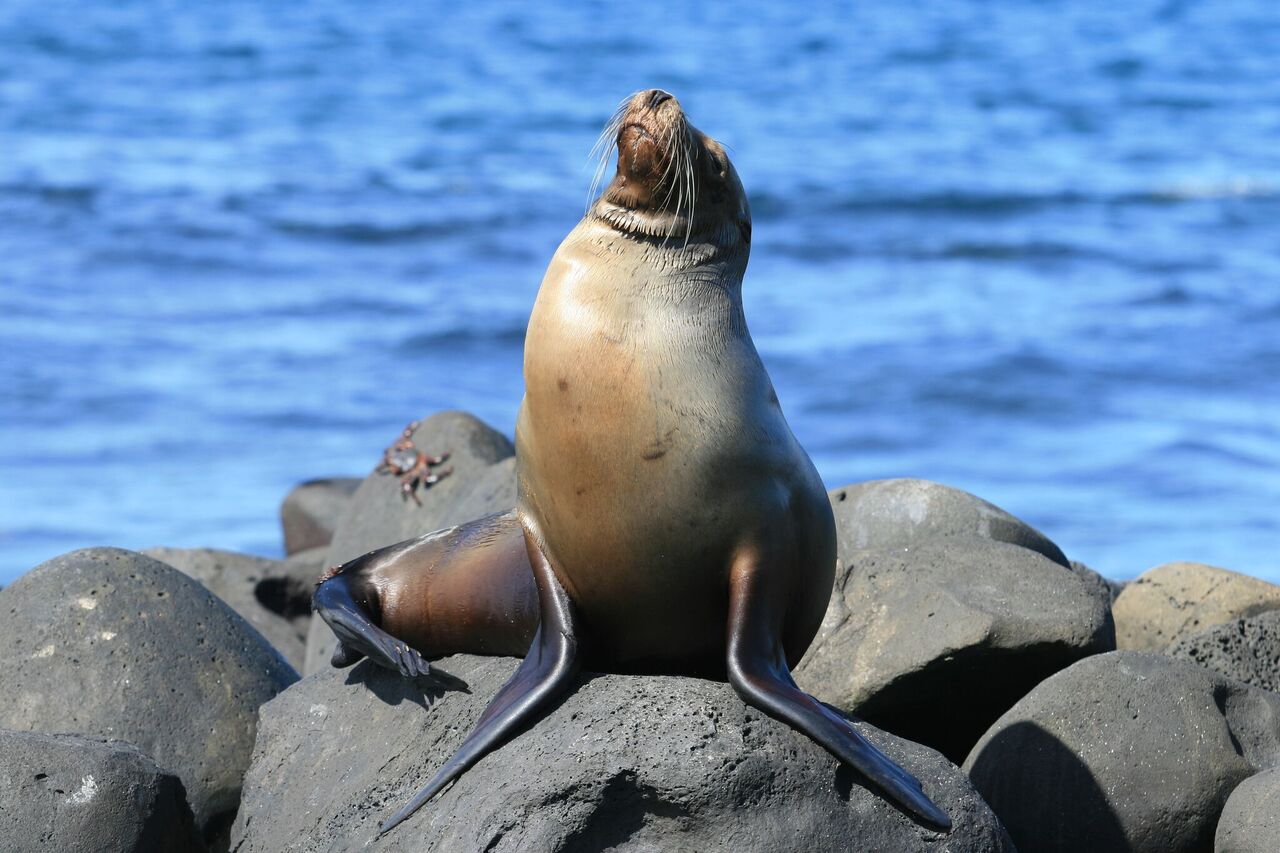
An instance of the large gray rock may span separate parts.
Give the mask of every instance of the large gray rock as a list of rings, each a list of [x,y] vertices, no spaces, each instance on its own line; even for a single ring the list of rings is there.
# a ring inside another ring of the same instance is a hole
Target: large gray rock
[[[1280,850],[1280,769],[1272,769],[1254,776],[1237,786],[1228,799],[1219,819],[1215,835],[1214,853],[1275,853]]]
[[[515,469],[516,458],[511,456],[486,468],[476,476],[474,484],[467,494],[450,512],[451,524],[461,523],[496,513],[504,512],[516,506],[517,500],[517,485]]]
[[[400,677],[363,662],[351,670],[320,672],[286,691],[262,709],[259,737],[233,834],[237,853],[297,851],[475,851],[791,851],[796,850],[1011,851],[1002,829],[960,771],[932,751],[858,724],[878,745],[918,776],[955,825],[949,836],[918,826],[807,738],[745,707],[727,685],[689,678],[646,676],[585,676],[573,694],[530,729],[483,760],[401,826],[374,842],[377,824],[405,803],[461,743],[492,696],[513,672],[515,659],[456,657],[441,660],[442,668],[468,681],[472,695],[451,691],[430,701]]]
[[[1199,634],[1216,625],[1280,608],[1280,586],[1224,569],[1197,563],[1176,562],[1150,569],[1125,586],[1113,604],[1118,649],[1161,650],[1181,639]]]
[[[834,591],[821,631],[794,674],[798,683],[817,697],[899,735],[926,744],[959,762],[992,722],[1043,679],[1083,657],[1114,649],[1114,635],[1109,610],[1072,571],[1027,548],[982,538],[953,536],[902,548],[843,552]]]
[[[978,743],[964,764],[977,788],[1000,817],[1022,853],[1049,851],[1104,853],[1185,853],[1212,850],[1214,828],[1229,793],[1243,780],[1280,760],[1280,697],[1161,654],[1128,651],[1091,657],[1049,678],[1002,716]]]
[[[1274,692],[1280,692],[1280,611],[1271,611],[1254,617],[1239,619],[1220,625],[1200,634],[1177,641],[1166,650],[1166,654],[1195,662],[1228,677]]]
[[[513,462],[497,466],[513,456],[514,449],[508,439],[473,416],[462,412],[441,412],[422,421],[414,433],[415,445],[427,453],[449,452],[453,473],[429,488],[419,489],[420,506],[402,497],[397,477],[373,472],[360,484],[339,524],[326,557],[326,567],[340,565],[377,548],[471,520],[498,510],[509,508],[511,503],[488,510],[483,507],[506,503],[508,481],[514,490]],[[302,672],[308,675],[327,666],[337,640],[322,619],[314,619],[309,626]]]
[[[829,494],[836,520],[839,553],[848,554],[855,550],[901,548],[949,537],[977,537],[1017,545],[1032,550],[1065,567],[1070,564],[1060,548],[1036,529],[998,507],[967,492],[927,480],[903,478],[863,482],[834,490]]]
[[[121,741],[94,740],[75,735],[49,735],[0,730],[0,847],[11,852],[43,850],[77,853],[191,853],[205,848],[196,830],[181,782],[131,745]]]
[[[0,593],[0,672],[5,673],[0,698],[0,727],[22,731],[65,732],[128,740],[182,780],[197,823],[208,839],[228,826],[239,798],[241,780],[252,752],[258,707],[296,679],[296,673],[260,635],[212,593],[173,568],[143,555],[114,548],[91,548],[55,558],[30,571]]]
[[[470,519],[458,517],[455,510],[474,487],[478,477],[491,465],[513,455],[515,449],[507,438],[470,414],[459,412],[443,412],[422,420],[413,435],[416,446],[427,453],[450,452],[448,465],[454,472],[432,486],[419,489],[420,506],[402,496],[398,478],[388,474],[372,473],[364,479],[353,495],[335,530],[328,556],[329,565],[339,565],[376,548],[395,543]]]
[[[281,561],[233,552],[207,548],[193,549],[154,547],[141,552],[173,567],[197,581],[231,607],[255,629],[296,669],[302,666],[305,644],[305,633],[283,616],[266,607],[257,592],[261,583],[285,579]]]
[[[280,510],[285,552],[289,555],[312,548],[328,546],[338,523],[349,504],[351,498],[362,481],[358,478],[326,478],[307,481],[294,488],[283,501]]]

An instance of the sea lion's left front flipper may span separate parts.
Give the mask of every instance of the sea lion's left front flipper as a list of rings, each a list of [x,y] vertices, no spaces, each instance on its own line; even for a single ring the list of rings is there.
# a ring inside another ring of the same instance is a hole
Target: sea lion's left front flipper
[[[921,783],[865,739],[844,718],[798,688],[790,674],[781,640],[788,594],[781,580],[789,576],[756,550],[741,551],[731,570],[727,652],[728,680],[744,702],[801,732],[868,777],[902,808],[926,823],[947,832],[952,827],[948,816],[923,793]]]
[[[527,547],[539,599],[540,621],[531,646],[511,678],[498,692],[480,717],[475,728],[456,752],[413,799],[380,826],[379,835],[390,831],[486,755],[503,745],[510,736],[522,726],[531,723],[571,685],[579,670],[578,636],[579,631],[574,607],[541,549],[530,538]]]
[[[351,591],[349,578],[340,573],[323,581],[317,588],[313,596],[313,605],[316,611],[332,629],[339,641],[332,663],[336,667],[347,666],[365,656],[382,666],[398,671],[407,678],[430,677],[435,679],[436,673],[419,652],[374,624],[365,608],[358,603]]]

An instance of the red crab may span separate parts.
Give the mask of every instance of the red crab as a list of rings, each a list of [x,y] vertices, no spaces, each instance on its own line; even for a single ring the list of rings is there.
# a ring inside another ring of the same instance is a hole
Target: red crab
[[[448,452],[435,456],[427,454],[416,448],[411,436],[420,422],[414,421],[406,427],[399,438],[384,451],[382,460],[375,470],[379,473],[392,474],[400,477],[402,499],[412,498],[418,506],[423,505],[417,493],[419,487],[428,488],[453,472],[451,468],[432,470],[433,466],[440,465],[450,457]]]

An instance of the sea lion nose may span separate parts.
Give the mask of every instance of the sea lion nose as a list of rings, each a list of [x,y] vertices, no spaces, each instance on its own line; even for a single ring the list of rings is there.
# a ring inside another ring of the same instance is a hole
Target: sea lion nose
[[[658,106],[666,101],[673,99],[673,95],[660,89],[654,89],[649,92],[647,101],[649,110],[656,109]]]

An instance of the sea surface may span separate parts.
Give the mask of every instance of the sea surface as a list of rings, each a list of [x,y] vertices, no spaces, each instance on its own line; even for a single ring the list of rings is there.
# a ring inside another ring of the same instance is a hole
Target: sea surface
[[[1170,559],[1205,561],[1280,581],[1280,8],[1274,1],[912,4],[457,3],[7,2],[0,6],[0,584],[53,555],[81,546],[210,546],[279,555],[278,502],[296,482],[325,475],[364,475],[408,420],[439,409],[467,409],[510,433],[520,398],[523,329],[547,261],[588,203],[592,144],[617,103],[634,90],[657,86],[675,92],[698,127],[727,144],[754,208],[754,246],[744,289],[748,321],[793,428],[830,487],[873,478],[919,476],[969,490],[1038,526],[1074,558],[1121,579]]]

